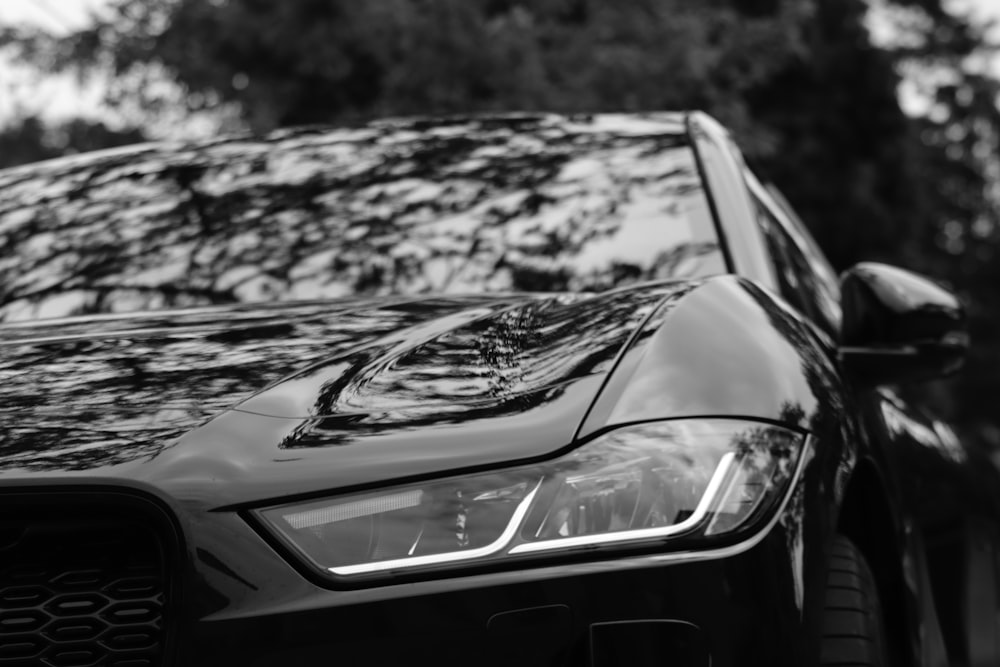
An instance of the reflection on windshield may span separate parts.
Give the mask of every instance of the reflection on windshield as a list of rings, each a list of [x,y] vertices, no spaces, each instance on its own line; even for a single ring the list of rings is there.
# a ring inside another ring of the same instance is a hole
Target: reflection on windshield
[[[232,139],[199,146],[156,145],[92,157],[86,156],[0,172],[0,320],[238,302],[368,295],[510,291],[602,290],[642,280],[704,276],[724,271],[704,192],[678,116],[659,115],[636,120],[612,117],[387,122],[349,130],[305,130],[278,133],[264,140]]]

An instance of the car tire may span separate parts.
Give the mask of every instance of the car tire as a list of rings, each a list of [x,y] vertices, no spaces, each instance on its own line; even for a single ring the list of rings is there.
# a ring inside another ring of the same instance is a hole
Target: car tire
[[[890,665],[883,611],[875,579],[864,555],[847,537],[839,535],[835,538],[828,569],[822,629],[820,664],[825,666],[858,667],[886,667]]]

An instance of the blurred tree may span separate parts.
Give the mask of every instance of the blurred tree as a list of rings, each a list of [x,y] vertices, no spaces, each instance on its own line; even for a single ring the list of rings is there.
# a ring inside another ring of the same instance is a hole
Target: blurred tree
[[[46,138],[46,129],[42,121],[36,117],[27,117],[0,132],[0,166],[6,167],[45,159],[58,156],[62,153],[56,148],[48,145]]]
[[[725,2],[691,3],[674,0],[541,0],[523,4],[508,0],[365,0],[305,0],[289,4],[249,0],[117,0],[108,15],[87,30],[57,39],[36,31],[8,31],[0,42],[17,46],[23,57],[49,68],[88,71],[110,65],[116,73],[112,97],[156,106],[164,96],[163,87],[148,84],[164,77],[180,85],[192,110],[229,102],[238,103],[249,126],[255,130],[363,116],[496,110],[573,110],[710,108],[731,127],[752,129],[743,101],[746,92],[793,55],[804,55],[803,27],[811,2],[779,2],[772,13],[746,17]],[[761,127],[745,134],[764,144]]]
[[[801,216],[810,224],[833,263],[843,268],[863,256],[888,259],[898,256],[904,231],[912,224],[912,197],[908,190],[913,183],[908,165],[908,123],[895,96],[898,80],[892,55],[871,45],[863,21],[867,7],[862,0],[817,0],[809,25],[807,57],[794,60],[749,92],[748,101],[753,117],[769,128],[778,140],[772,153],[749,155],[767,179],[779,183]]]
[[[988,28],[947,12],[941,0],[894,0],[892,16],[899,37],[888,49],[898,65],[919,86],[915,93],[925,108],[911,120],[909,145],[912,219],[907,263],[949,281],[967,297],[974,345],[967,371],[953,382],[927,387],[939,404],[952,406],[951,414],[974,429],[995,448],[1000,448],[1000,433],[994,413],[1000,389],[1000,267],[996,260],[1000,228],[1000,81],[990,71],[990,63],[996,60],[999,46],[986,38]]]
[[[1000,382],[1000,266],[995,260],[1000,180],[1000,82],[985,67],[997,51],[985,37],[985,28],[946,11],[941,0],[816,0],[807,31],[807,57],[792,60],[749,92],[746,103],[754,120],[766,126],[777,140],[772,153],[751,153],[751,159],[766,177],[778,184],[813,230],[834,264],[842,269],[864,258],[902,264],[946,280],[963,294],[968,305],[975,345],[968,368],[957,380],[929,384],[916,389],[941,412],[964,425],[966,434],[982,436],[994,447],[1000,447],[1000,432],[992,424]],[[893,40],[886,44],[875,44],[869,29],[872,5]],[[907,85],[918,84],[917,90],[905,89],[917,113],[904,114],[897,97],[905,73]],[[760,13],[762,0],[736,0],[735,4],[748,13]]]

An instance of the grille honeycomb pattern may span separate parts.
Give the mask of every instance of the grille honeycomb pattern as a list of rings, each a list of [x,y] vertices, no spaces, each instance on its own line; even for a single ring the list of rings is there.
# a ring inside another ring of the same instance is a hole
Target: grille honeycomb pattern
[[[155,532],[135,519],[94,521],[90,519],[22,519],[0,516],[0,667],[152,667],[160,665],[164,595],[164,563]]]

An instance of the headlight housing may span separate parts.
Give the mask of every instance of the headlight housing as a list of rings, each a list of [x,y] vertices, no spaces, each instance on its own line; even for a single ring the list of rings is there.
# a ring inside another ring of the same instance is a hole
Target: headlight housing
[[[399,573],[612,547],[701,542],[750,530],[771,514],[790,486],[801,457],[804,436],[792,430],[764,423],[726,418],[646,422],[616,428],[551,461],[478,474],[434,480],[377,491],[253,510],[254,516],[316,570],[333,578],[361,579]]]

